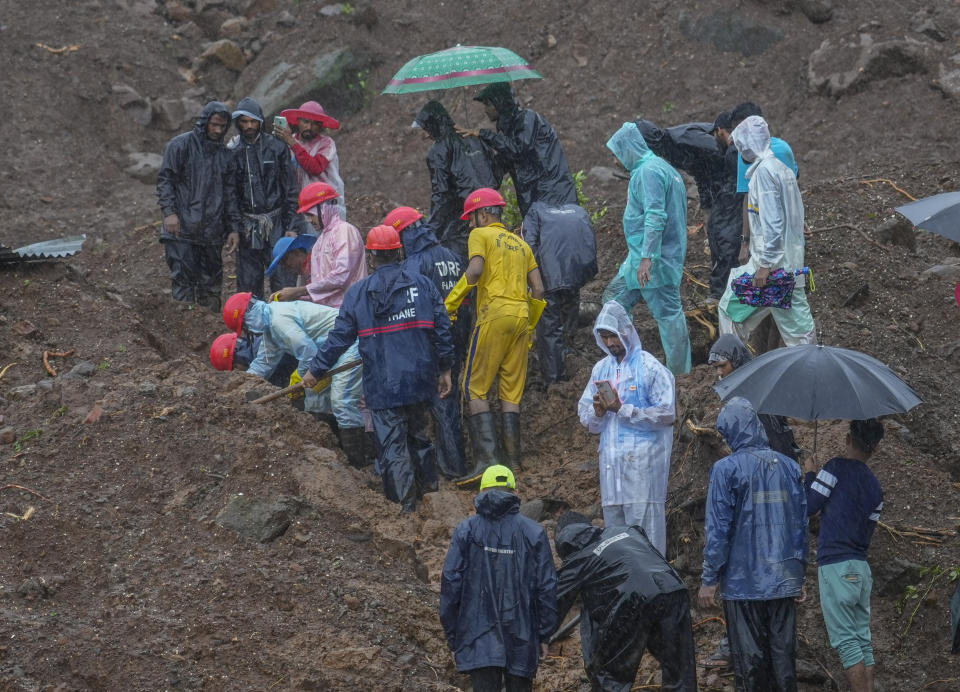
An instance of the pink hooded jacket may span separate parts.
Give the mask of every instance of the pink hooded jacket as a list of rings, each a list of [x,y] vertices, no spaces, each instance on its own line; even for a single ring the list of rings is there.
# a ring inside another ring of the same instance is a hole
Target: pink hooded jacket
[[[341,307],[345,293],[350,286],[367,276],[363,240],[357,228],[341,219],[337,205],[325,204],[320,206],[321,219],[323,223],[323,231],[313,246],[311,253],[310,268],[310,281],[307,285],[308,295],[312,302],[337,308]]]

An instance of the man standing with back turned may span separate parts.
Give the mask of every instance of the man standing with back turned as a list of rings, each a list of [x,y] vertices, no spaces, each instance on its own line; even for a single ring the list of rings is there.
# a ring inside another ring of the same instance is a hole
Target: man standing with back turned
[[[218,313],[221,305],[222,255],[225,240],[228,253],[235,251],[239,240],[238,230],[240,222],[233,179],[233,164],[231,155],[222,142],[230,122],[230,112],[223,103],[214,101],[204,107],[192,131],[177,136],[167,144],[157,179],[158,202],[163,214],[163,222],[160,240],[164,247],[172,285],[172,297],[176,300],[198,303]]]

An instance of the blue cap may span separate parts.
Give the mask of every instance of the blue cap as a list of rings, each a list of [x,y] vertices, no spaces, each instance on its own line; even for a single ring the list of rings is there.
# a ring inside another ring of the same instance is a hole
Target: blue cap
[[[273,249],[273,259],[265,273],[267,277],[273,274],[287,252],[298,249],[302,249],[307,250],[311,249],[317,238],[317,236],[310,234],[302,234],[295,237],[285,236],[278,240]]]

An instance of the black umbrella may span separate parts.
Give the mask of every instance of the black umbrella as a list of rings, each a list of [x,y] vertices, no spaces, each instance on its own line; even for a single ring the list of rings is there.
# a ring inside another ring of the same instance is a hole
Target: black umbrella
[[[749,400],[757,412],[815,421],[827,419],[863,420],[889,414],[905,412],[923,402],[913,389],[877,359],[854,350],[818,345],[801,345],[770,351],[745,364],[713,386],[723,401],[739,395]]]
[[[936,233],[957,242],[960,242],[960,191],[939,194],[896,207],[896,211],[911,221],[916,227]]]

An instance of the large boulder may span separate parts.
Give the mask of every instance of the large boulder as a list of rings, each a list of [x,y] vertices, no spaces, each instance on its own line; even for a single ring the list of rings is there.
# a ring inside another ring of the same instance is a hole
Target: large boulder
[[[220,39],[209,44],[198,58],[197,62],[200,69],[211,63],[218,63],[234,72],[241,72],[246,65],[247,61],[242,49],[237,43],[229,39]]]
[[[156,177],[162,162],[162,156],[154,152],[133,152],[128,155],[128,165],[124,170],[130,176],[145,183],[152,184],[156,184]]]
[[[122,110],[136,122],[143,126],[148,126],[152,119],[152,108],[150,99],[142,96],[134,89],[128,85],[120,84],[116,84],[110,87],[116,101]]]
[[[361,76],[369,70],[370,65],[367,58],[344,47],[319,55],[308,61],[297,63],[279,61],[270,64],[264,73],[263,61],[259,60],[250,65],[240,76],[233,91],[236,99],[249,96],[257,100],[268,118],[286,108],[297,107],[308,100],[315,100],[321,103],[328,112],[339,118],[358,111],[363,107],[366,96],[366,86]]]
[[[180,131],[191,128],[202,110],[204,104],[195,98],[186,95],[178,98],[166,98],[156,99],[153,103],[154,123],[162,129],[170,131]]]
[[[875,41],[870,34],[862,33],[858,39],[841,42],[826,38],[821,45],[810,57],[808,63],[808,83],[811,89],[835,97],[858,91],[873,81],[915,73],[926,72],[927,45],[911,38]]]
[[[782,36],[775,28],[763,25],[745,15],[740,8],[725,8],[704,16],[694,11],[681,10],[679,14],[680,30],[688,40],[698,44],[708,43],[724,52],[738,52],[745,56],[759,55],[781,40]]]
[[[284,496],[271,500],[259,500],[243,495],[235,495],[217,515],[215,522],[220,526],[261,542],[268,542],[283,534],[289,526],[292,519],[304,504],[298,499]]]

